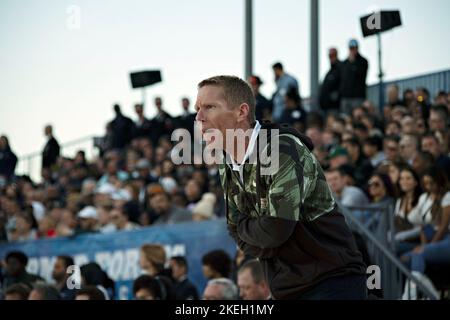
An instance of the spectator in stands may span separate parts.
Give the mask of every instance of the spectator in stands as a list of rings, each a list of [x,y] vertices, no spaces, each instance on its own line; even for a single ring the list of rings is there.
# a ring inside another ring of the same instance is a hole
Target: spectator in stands
[[[185,195],[188,201],[188,204],[186,208],[187,209],[192,212],[192,210],[198,201],[200,201],[202,195],[201,192],[202,191],[200,185],[198,181],[194,179],[190,179],[186,184],[184,189]]]
[[[412,165],[412,162],[414,158],[417,154],[419,146],[417,137],[413,135],[403,135],[401,139],[399,144],[400,150],[400,155],[402,159],[410,165]]]
[[[61,215],[61,218],[57,226],[56,231],[58,236],[69,236],[73,235],[75,231],[77,226],[77,222],[75,214],[73,211],[67,208],[63,208]]]
[[[279,122],[289,124],[300,132],[304,132],[305,130],[306,122],[307,118],[307,114],[304,110],[301,105],[301,99],[296,88],[290,88],[285,95],[285,108],[283,111]]]
[[[227,278],[230,276],[231,268],[231,259],[229,255],[224,251],[219,249],[220,250],[214,250],[209,252],[202,257],[202,269],[204,276],[208,279]]]
[[[341,75],[340,90],[341,102],[340,111],[348,115],[352,114],[352,109],[357,106],[362,105],[366,96],[366,78],[368,67],[368,62],[359,52],[359,43],[353,39],[349,43],[349,57],[342,63],[341,70]]]
[[[203,294],[203,300],[238,300],[238,290],[235,284],[230,280],[226,278],[216,278],[208,281],[208,282]]]
[[[44,130],[45,135],[48,139],[42,153],[42,168],[50,168],[54,165],[55,165],[60,154],[60,148],[59,144],[53,135],[53,129],[51,125],[47,125]]]
[[[15,216],[15,224],[13,231],[9,235],[9,241],[22,241],[35,240],[38,238],[36,229],[33,228],[33,217],[29,214],[25,212],[21,212]]]
[[[193,140],[194,130],[195,117],[195,113],[190,111],[190,101],[187,97],[183,97],[181,101],[182,109],[182,114],[174,119],[175,128],[182,128],[188,130],[191,136],[191,140]]]
[[[152,277],[148,275],[142,275],[136,279],[133,284],[133,292],[135,300],[173,300],[173,294],[171,284],[165,282],[161,278],[157,277]]]
[[[120,106],[116,103],[113,107],[115,113],[115,117],[110,123],[111,132],[112,136],[112,146],[111,144],[112,149],[117,149],[122,150],[131,140],[133,135],[134,129],[134,124],[132,120],[122,114]]]
[[[172,273],[172,277],[175,281],[174,287],[175,295],[175,300],[199,300],[198,292],[194,284],[189,280],[187,275],[188,271],[188,264],[186,258],[182,256],[175,256],[170,258],[169,263]]]
[[[210,192],[203,194],[202,199],[196,204],[192,210],[192,219],[195,221],[199,221],[208,220],[212,219],[216,217],[214,212],[216,200],[216,195],[213,193],[208,193]]]
[[[444,173],[435,167],[433,167],[423,176],[423,183],[426,193],[419,198],[419,213],[424,223],[420,233],[421,245],[402,256],[402,260],[407,263],[412,271],[417,271],[423,274],[427,265],[450,265],[450,236],[449,232],[450,216],[450,193],[447,179]]]
[[[3,175],[4,180],[9,180],[14,174],[17,162],[17,157],[11,149],[8,138],[3,134],[0,138],[0,180]],[[2,183],[6,184],[6,181]],[[0,182],[0,188],[2,185]]]
[[[144,105],[139,103],[134,105],[135,112],[137,116],[137,120],[134,123],[134,130],[133,138],[146,138],[151,136],[152,128],[152,122],[148,119],[145,117],[144,110]]]
[[[393,202],[395,197],[394,190],[392,183],[388,175],[380,173],[374,173],[371,177],[368,182],[368,189],[372,204],[373,203],[380,204],[387,204]]]
[[[415,97],[414,92],[412,89],[408,88],[403,91],[403,97],[402,101],[404,106],[409,107],[416,102],[416,98]]]
[[[260,88],[263,83],[261,79],[257,75],[253,75],[248,78],[248,83],[249,83],[255,98],[255,116],[256,120],[260,121],[265,120],[270,120],[272,116],[271,117],[272,109],[272,103],[265,97],[260,93]]]
[[[385,159],[392,162],[398,160],[399,156],[399,140],[398,136],[385,136],[383,140],[383,152],[385,156]]]
[[[161,97],[155,97],[154,102],[156,109],[156,115],[152,120],[153,126],[153,130],[151,138],[153,145],[157,146],[161,137],[165,135],[170,135],[172,131],[173,127],[173,118],[165,111],[164,111],[162,106],[163,104]]]
[[[399,122],[395,121],[388,121],[390,122],[386,122],[384,129],[385,135],[388,136],[400,136],[401,132],[401,126]]]
[[[281,120],[282,114],[285,109],[285,96],[290,88],[295,88],[299,93],[299,88],[298,81],[292,76],[284,71],[283,65],[279,61],[272,66],[275,77],[276,86],[276,90],[272,98],[273,103],[272,122],[278,122]]]
[[[340,106],[340,97],[339,92],[341,77],[341,72],[340,68],[342,63],[338,60],[338,52],[336,48],[330,48],[328,55],[330,63],[330,69],[326,74],[320,89],[319,98],[320,106],[322,110],[328,113],[338,113]]]
[[[240,297],[244,300],[266,300],[270,298],[270,292],[269,287],[265,279],[262,268],[259,261],[255,259],[248,261],[239,268],[238,274],[238,278],[237,282],[239,289]]]
[[[433,155],[435,161],[435,165],[441,170],[447,174],[447,178],[450,179],[450,157],[442,153],[441,147],[437,138],[435,134],[429,133],[422,136],[421,141],[421,146],[423,151],[426,151]],[[431,115],[430,118],[431,120]]]
[[[140,226],[134,222],[130,221],[130,218],[128,213],[124,207],[117,207],[113,209],[112,209],[110,213],[110,218],[112,222],[115,226],[116,227],[116,231],[122,231],[135,230],[140,228]]]
[[[62,300],[73,300],[75,295],[75,289],[69,289],[67,282],[69,277],[74,274],[75,270],[68,269],[70,267],[74,268],[75,264],[73,258],[69,256],[58,256],[53,267],[52,276],[56,283],[55,285],[58,290]]]
[[[336,146],[330,150],[328,157],[329,164],[331,169],[336,169],[342,165],[347,164],[350,162],[349,156],[347,150],[344,148],[340,146]]]
[[[349,163],[353,168],[353,177],[357,186],[362,187],[366,183],[373,171],[372,163],[366,159],[364,155],[361,151],[361,146],[357,138],[353,136],[342,140],[342,145],[347,151],[349,158]]]
[[[125,171],[121,170],[119,167],[119,161],[115,159],[109,159],[106,163],[106,168],[105,172],[99,180],[97,184],[98,188],[102,187],[103,185],[108,183],[114,185],[114,183],[118,180],[122,182],[126,181],[129,177],[129,174]]]
[[[90,285],[91,286],[86,286],[77,291],[76,291],[74,300],[106,300],[106,298],[104,292],[96,286]]]
[[[90,262],[80,267],[81,279],[81,289],[83,289],[91,286],[95,286],[103,293],[105,300],[109,300],[114,298],[115,294],[115,285],[113,280],[109,278],[107,274],[98,264],[94,262]]]
[[[26,285],[22,283],[15,283],[17,284],[13,284],[6,289],[4,299],[8,301],[9,300],[28,300],[28,297],[31,291],[29,287]]]
[[[34,284],[32,289],[29,295],[28,300],[60,300],[61,298],[57,289],[52,285],[38,282],[38,283]]]
[[[171,277],[171,272],[164,267],[166,262],[166,255],[164,247],[158,244],[144,244],[140,249],[140,257],[139,264],[140,262],[140,267],[144,273],[154,277],[158,275],[162,275],[166,276]]]
[[[53,238],[57,236],[56,229],[56,222],[54,218],[48,215],[42,218],[38,223],[38,232],[39,238]]]
[[[383,139],[378,136],[371,136],[364,141],[363,146],[363,150],[364,154],[370,162],[372,166],[372,167],[376,168],[381,162],[385,160],[385,155],[383,151]]]
[[[392,107],[390,108],[400,105],[405,105],[403,101],[400,99],[400,95],[399,88],[397,84],[392,84],[387,87],[387,107]]]
[[[344,177],[342,172],[338,169],[331,169],[325,172],[326,179],[333,192],[336,194],[337,198],[343,206],[363,206],[368,204],[369,202],[367,197],[362,190],[357,187],[353,186],[346,185]]]
[[[86,206],[88,207],[84,207],[81,211],[78,212],[79,229],[78,227],[75,231],[76,234],[95,232],[99,231],[98,230],[98,217],[97,210],[95,207],[91,206]]]
[[[412,164],[412,166],[415,172],[420,176],[422,176],[425,171],[430,167],[435,164],[435,161],[433,156],[430,152],[424,151],[418,151],[418,152],[414,158]]]
[[[191,221],[192,217],[191,213],[185,209],[174,206],[171,202],[171,198],[168,194],[163,191],[155,194],[150,198],[150,207],[156,215],[156,220],[152,223],[156,225],[165,224],[169,224],[181,222]]]
[[[421,218],[418,214],[418,201],[422,191],[420,183],[420,179],[416,172],[409,166],[406,166],[401,169],[398,184],[399,196],[396,201],[394,212],[395,218],[395,228],[398,233],[396,235],[396,240],[401,242],[398,244],[397,253],[401,254],[414,248],[416,245],[414,241],[418,240],[421,222]],[[414,231],[414,227],[418,227]]]
[[[437,106],[433,106],[430,110],[430,115],[428,121],[429,127],[432,132],[436,131],[447,132],[448,130],[448,119],[449,113],[448,108],[444,105],[435,105]]]

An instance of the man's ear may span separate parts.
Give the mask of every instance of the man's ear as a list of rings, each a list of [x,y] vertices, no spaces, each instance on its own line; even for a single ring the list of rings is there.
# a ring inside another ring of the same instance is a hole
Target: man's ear
[[[248,119],[248,115],[250,111],[250,108],[248,104],[246,103],[242,103],[238,108],[238,122],[245,121]]]

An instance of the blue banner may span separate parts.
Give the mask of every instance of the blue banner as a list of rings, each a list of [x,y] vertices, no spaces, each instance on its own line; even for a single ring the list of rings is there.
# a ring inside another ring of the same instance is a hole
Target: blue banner
[[[196,285],[200,295],[202,294],[206,281],[202,273],[201,259],[204,254],[214,249],[224,249],[233,259],[236,252],[236,245],[227,232],[225,219],[211,221],[182,223],[164,226],[151,226],[137,230],[103,234],[93,234],[81,235],[74,237],[10,243],[0,245],[0,260],[4,258],[9,251],[18,250],[23,251],[29,258],[27,269],[30,273],[38,274],[51,283],[51,273],[57,255],[70,255],[75,259],[75,263],[79,266],[92,261],[97,262],[116,283],[116,299],[132,299],[132,283],[141,273],[139,265],[139,247],[147,243],[158,243],[164,245],[168,258],[177,255],[185,256],[189,265],[189,278]]]

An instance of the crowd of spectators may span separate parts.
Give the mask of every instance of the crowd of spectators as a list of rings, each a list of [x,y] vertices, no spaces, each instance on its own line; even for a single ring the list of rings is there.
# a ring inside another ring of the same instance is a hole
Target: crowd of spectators
[[[357,41],[350,40],[348,58],[340,63],[337,49],[329,50],[330,68],[320,88],[320,110],[306,112],[303,106],[298,81],[285,71],[282,63],[274,63],[273,68],[277,88],[270,100],[259,92],[263,82],[256,74],[248,78],[248,82],[255,94],[257,119],[288,123],[309,136],[314,144],[314,153],[323,167],[330,187],[342,205],[351,207],[378,204],[392,204],[396,230],[395,238],[397,254],[409,269],[423,273],[428,265],[450,265],[450,191],[448,181],[450,177],[450,135],[449,128],[450,92],[439,92],[433,96],[423,87],[401,91],[395,83],[386,88],[387,101],[381,110],[365,98],[368,62],[360,55]],[[127,117],[118,105],[114,105],[115,118],[107,123],[105,136],[95,141],[100,156],[87,160],[83,149],[72,158],[63,155],[50,125],[44,128],[48,141],[42,154],[42,178],[40,182],[33,181],[29,176],[15,174],[17,159],[6,136],[0,136],[0,241],[6,242],[35,240],[91,233],[107,233],[138,229],[148,226],[214,219],[224,216],[224,201],[216,165],[196,164],[174,165],[171,159],[173,144],[170,137],[174,129],[184,128],[194,137],[195,114],[191,111],[189,98],[182,98],[183,113],[175,118],[166,111],[161,97],[155,97],[156,116],[149,120],[145,115],[145,105],[135,104],[136,121]],[[151,244],[141,247],[140,267],[145,273],[134,281],[133,292],[136,299],[196,299],[202,297],[206,299],[266,298],[270,295],[257,261],[239,255],[233,261],[222,251],[213,252],[203,257],[203,273],[209,281],[204,293],[199,293],[186,276],[188,267],[185,257],[173,257],[167,261],[164,251],[160,245]],[[83,288],[74,294],[65,287],[64,269],[74,263],[69,256],[58,257],[53,274],[55,285],[46,284],[37,276],[26,273],[27,256],[20,252],[12,252],[5,258],[2,285],[4,297],[38,299],[54,297],[73,299],[101,299],[114,297],[112,281],[96,264],[84,266]]]

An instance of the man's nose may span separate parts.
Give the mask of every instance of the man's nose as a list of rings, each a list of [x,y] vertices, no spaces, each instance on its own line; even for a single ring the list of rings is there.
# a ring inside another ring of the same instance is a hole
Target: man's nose
[[[202,110],[199,110],[197,113],[195,120],[200,122],[203,121],[204,121],[204,116]]]

